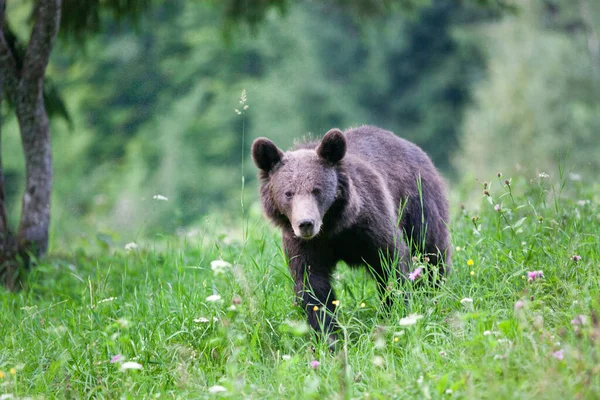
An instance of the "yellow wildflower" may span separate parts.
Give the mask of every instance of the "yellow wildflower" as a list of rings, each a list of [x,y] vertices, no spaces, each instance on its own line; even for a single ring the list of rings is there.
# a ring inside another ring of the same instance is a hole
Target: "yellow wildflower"
[[[474,261],[471,259],[470,258],[467,262],[468,267],[469,266],[473,266],[474,265]]]
[[[318,311],[319,309],[319,307],[315,305],[313,308],[313,311]]]

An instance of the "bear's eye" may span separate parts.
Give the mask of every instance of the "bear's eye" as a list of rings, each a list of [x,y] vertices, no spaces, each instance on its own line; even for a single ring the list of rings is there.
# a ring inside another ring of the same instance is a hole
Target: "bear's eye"
[[[319,196],[321,193],[321,189],[319,188],[315,188],[312,190],[312,194],[315,196]]]
[[[290,191],[285,192],[284,194],[287,199],[291,199],[293,195],[294,194]]]

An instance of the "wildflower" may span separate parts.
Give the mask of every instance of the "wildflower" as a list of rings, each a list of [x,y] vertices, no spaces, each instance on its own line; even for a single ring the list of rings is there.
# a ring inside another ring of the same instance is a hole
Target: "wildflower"
[[[428,256],[425,256],[424,258],[424,262],[427,263],[429,263],[430,260]]]
[[[468,304],[473,303],[473,299],[471,298],[464,298],[460,300],[460,303],[464,305],[464,304]]]
[[[338,306],[339,306],[339,302],[340,304],[339,300],[333,300],[332,303],[333,305]]]
[[[375,366],[380,367],[384,366],[385,362],[385,359],[381,356],[378,355],[373,357],[373,361],[372,361]]]
[[[315,312],[319,310],[319,308],[316,304],[313,308],[313,312],[314,310]]]
[[[315,370],[319,368],[320,364],[320,362],[316,360],[314,360],[310,362],[310,367]]]
[[[363,301],[360,305],[361,308],[364,308],[366,305]]]
[[[484,195],[489,197],[490,195],[489,191],[488,190],[484,190]]]
[[[447,352],[443,350],[442,349],[439,353],[439,354],[441,357],[445,357],[447,356]]]
[[[571,257],[571,261],[572,260],[576,262],[581,261],[582,257],[579,255],[574,255]]]
[[[471,277],[472,276],[476,275],[475,274],[475,273],[472,269],[470,272]]]
[[[501,210],[501,206],[500,204],[496,204],[494,207],[494,209],[496,212],[500,212]]]
[[[224,387],[219,385],[215,385],[208,388],[208,392],[212,394],[223,393],[221,392],[225,392],[228,390]]]
[[[573,181],[580,181],[582,180],[582,176],[580,174],[576,173],[569,173],[569,179]]]
[[[474,261],[471,259],[470,258],[467,262],[468,267],[469,266],[473,266],[474,265]]]
[[[501,178],[502,177],[502,173],[500,172],[498,172],[497,175],[498,178]]]
[[[135,242],[131,242],[127,244],[126,243],[125,247],[124,247],[126,251],[129,251],[137,249],[137,244]]]
[[[129,361],[131,362],[126,362],[121,365],[120,370],[123,371],[129,370],[131,369],[135,370],[139,370],[143,369],[143,366],[140,364],[136,362],[133,362]]]
[[[211,268],[213,272],[214,275],[218,275],[226,272],[232,265],[228,262],[218,259],[219,260],[215,260],[211,261]]]
[[[217,294],[215,294],[208,296],[206,299],[206,301],[211,302],[216,302],[221,300],[221,296]]]
[[[239,296],[237,295],[233,297],[232,300],[233,305],[240,305],[242,301],[242,298]]]
[[[563,360],[564,358],[564,350],[562,349],[559,350],[554,352],[553,351],[552,356],[555,358],[559,360]]]
[[[550,176],[550,175],[544,172],[542,172],[538,174],[538,177],[542,179],[549,178]]]
[[[422,269],[423,268],[419,267],[412,272],[408,275],[409,280],[414,281],[422,275]]]
[[[113,364],[121,361],[122,359],[122,358],[121,354],[116,354],[118,355],[113,356],[110,361],[111,364]]]
[[[117,299],[117,297],[110,297],[108,298],[103,299],[99,301],[98,300],[98,304],[105,303],[105,302],[109,302],[113,301]]]
[[[445,393],[450,395],[451,394],[453,393],[453,390],[449,388],[449,389],[446,390]]]
[[[483,185],[484,189],[487,189],[488,187],[488,182],[486,181],[484,181]]]
[[[488,330],[484,331],[483,334],[484,336],[488,336],[492,335],[492,332]]]
[[[510,181],[511,180],[507,179],[504,181],[505,185],[510,186]]]
[[[571,324],[574,325],[587,325],[589,322],[589,317],[585,315],[577,315],[571,320]]]
[[[417,383],[420,385],[422,384],[424,379],[422,375],[417,379]]]
[[[291,355],[287,354],[283,354],[285,355],[282,355],[282,360],[287,361],[289,361],[291,359]]]
[[[460,246],[456,246],[456,252],[460,252],[461,251],[461,247]]]
[[[156,195],[154,195],[153,198],[155,200],[164,201],[168,201],[168,198],[162,195],[158,194]]]
[[[234,109],[235,113],[239,115],[240,115],[243,113],[237,109]]]
[[[206,323],[210,322],[210,320],[204,317],[201,317],[193,319],[193,322],[198,323]],[[218,318],[214,317],[213,317],[212,321],[214,322],[218,322]]]
[[[0,379],[2,379],[6,376],[5,375],[3,371],[0,371]]]
[[[394,337],[393,340],[394,342],[398,342],[399,340],[399,338],[398,337]]]
[[[129,321],[125,319],[119,318],[116,322],[121,329],[126,329],[129,325]]]
[[[528,272],[528,281],[531,282],[532,282],[540,278],[544,278],[543,271],[539,270],[541,271],[534,271]]]
[[[514,308],[515,310],[519,310],[523,308],[524,306],[524,302],[520,300],[518,301],[514,304]]]
[[[399,325],[402,326],[407,326],[416,324],[419,319],[423,318],[423,316],[422,315],[414,314],[409,314],[408,316],[401,319],[400,318]]]

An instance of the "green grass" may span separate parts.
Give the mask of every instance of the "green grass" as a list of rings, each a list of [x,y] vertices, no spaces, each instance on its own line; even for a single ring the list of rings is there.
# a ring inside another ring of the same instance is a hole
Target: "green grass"
[[[467,204],[481,204],[477,211],[455,207],[452,224],[453,245],[461,248],[454,253],[453,271],[439,291],[421,285],[414,289],[407,308],[400,300],[389,314],[380,310],[375,285],[365,272],[340,266],[336,288],[340,299],[339,316],[345,339],[335,355],[313,341],[304,322],[304,314],[293,302],[292,284],[281,249],[279,234],[261,219],[251,220],[245,241],[238,238],[241,227],[233,230],[206,228],[188,238],[160,238],[138,244],[138,249],[127,252],[120,246],[94,252],[82,246],[68,255],[53,254],[28,277],[27,288],[17,294],[0,291],[0,372],[0,394],[38,398],[199,398],[219,396],[234,398],[510,398],[600,399],[600,326],[598,322],[600,239],[599,187],[579,181],[537,177],[531,180],[516,178],[506,187],[503,177],[491,183],[489,200],[481,188],[473,188],[459,199]],[[213,274],[210,262],[220,258],[234,265],[220,274]],[[401,326],[399,320],[412,312],[422,316],[415,325]],[[142,364],[143,370],[119,370],[126,360]],[[542,269],[545,277],[528,283],[527,272]],[[572,325],[571,320],[578,315],[589,316],[584,325]],[[209,387],[221,385],[228,391],[211,395]],[[208,303],[207,296],[219,294],[222,300]],[[565,357],[561,360],[552,355],[561,350]],[[110,359],[121,354],[121,361],[111,364]],[[317,370],[310,367],[313,360],[321,362]],[[577,262],[570,259],[574,254],[583,258]],[[502,203],[500,213],[493,206]]]

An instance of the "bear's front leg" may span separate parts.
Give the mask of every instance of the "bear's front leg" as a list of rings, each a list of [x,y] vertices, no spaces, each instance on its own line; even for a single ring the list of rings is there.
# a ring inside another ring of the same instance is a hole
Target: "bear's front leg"
[[[330,280],[335,263],[326,255],[319,251],[314,251],[313,243],[304,243],[293,240],[284,241],[284,247],[289,260],[290,272],[295,281],[294,290],[306,313],[309,324],[317,334],[322,334],[328,338],[328,343],[332,349],[336,338],[334,332],[336,328],[334,314],[337,302]]]

